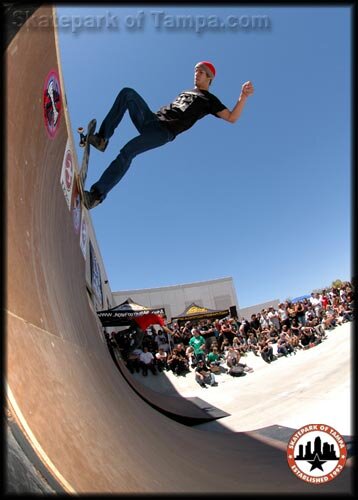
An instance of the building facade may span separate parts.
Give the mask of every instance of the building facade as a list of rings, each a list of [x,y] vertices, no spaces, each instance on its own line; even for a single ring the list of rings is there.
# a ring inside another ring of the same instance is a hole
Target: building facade
[[[176,285],[150,289],[133,290],[129,290],[113,292],[113,297],[114,305],[119,305],[130,297],[134,301],[142,305],[149,307],[164,307],[168,321],[173,317],[180,315],[187,307],[193,303],[199,306],[217,310],[228,309],[234,306],[238,312],[239,308],[236,293],[232,277],[226,277],[208,281]]]

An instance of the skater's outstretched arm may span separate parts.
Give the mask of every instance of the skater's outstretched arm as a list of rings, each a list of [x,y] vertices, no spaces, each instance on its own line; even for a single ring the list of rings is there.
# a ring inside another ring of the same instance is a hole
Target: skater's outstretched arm
[[[254,90],[253,84],[249,81],[242,85],[242,90],[239,98],[235,106],[231,112],[229,109],[225,109],[217,113],[217,116],[231,123],[235,123],[239,118],[245,105],[247,97],[253,94]]]

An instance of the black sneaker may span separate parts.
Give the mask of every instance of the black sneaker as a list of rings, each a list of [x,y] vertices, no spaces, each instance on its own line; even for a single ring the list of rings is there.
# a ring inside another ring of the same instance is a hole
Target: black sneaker
[[[85,206],[88,210],[93,208],[97,206],[100,202],[101,204],[101,200],[98,196],[98,194],[96,191],[92,190],[90,191],[84,191],[84,198],[83,202]]]
[[[108,139],[105,139],[102,137],[97,133],[96,134],[90,135],[89,134],[88,140],[89,144],[97,149],[102,152],[104,152],[108,144]]]

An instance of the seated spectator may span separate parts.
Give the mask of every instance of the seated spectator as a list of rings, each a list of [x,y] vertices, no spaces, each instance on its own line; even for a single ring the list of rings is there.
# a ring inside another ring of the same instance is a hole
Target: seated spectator
[[[276,358],[273,353],[273,350],[271,342],[267,340],[262,340],[259,344],[259,353],[264,361],[270,364],[270,363],[276,359]]]
[[[245,364],[239,362],[241,357],[241,354],[237,351],[231,346],[232,347],[229,347],[225,357],[226,363],[229,368],[232,368],[237,366],[242,368],[244,372],[252,372],[253,368],[249,367]]]
[[[224,354],[226,363],[229,368],[230,368],[238,363],[240,358],[240,353],[231,346],[229,346],[227,350]]]
[[[217,340],[213,340],[213,342],[211,344],[211,351],[215,346],[218,350],[219,352],[219,347],[218,342]]]
[[[313,327],[316,333],[316,336],[320,338],[320,339],[324,339],[328,337],[325,335],[325,331],[323,326],[321,317],[323,316],[324,312],[322,311],[321,310],[320,317],[316,317],[306,323],[306,327],[307,326]]]
[[[302,349],[303,347],[300,341],[301,339],[301,325],[299,322],[297,317],[292,321],[291,330],[291,334],[290,336],[293,347],[296,348]]]
[[[293,319],[290,330],[291,330],[292,335],[299,336],[301,328],[301,326],[299,322],[297,317]]]
[[[316,345],[317,341],[314,328],[306,325],[307,326],[302,327],[301,332],[302,330],[301,343],[302,344],[304,349],[307,349]]]
[[[338,306],[337,311],[338,317],[340,317],[342,322],[342,323],[352,321],[353,319],[353,312],[349,306],[345,303],[342,303]]]
[[[213,347],[212,351],[207,354],[206,361],[208,366],[212,372],[220,372],[220,367],[222,360],[223,356],[219,352],[217,347]]]
[[[244,353],[248,352],[249,351],[249,347],[247,342],[248,336],[247,334],[247,336],[240,333],[238,333],[236,338],[238,339],[238,343],[240,347],[241,352]],[[235,338],[234,339],[235,341]]]
[[[322,324],[324,329],[327,330],[333,329],[336,323],[333,316],[329,314],[326,313],[328,312],[322,312],[321,319],[321,324]]]
[[[220,352],[221,352],[225,355],[229,348],[232,347],[228,339],[226,337],[221,344],[221,348],[219,343],[219,348]]]
[[[271,325],[268,332],[267,338],[273,343],[277,343],[277,342],[279,338],[279,332],[275,327],[274,325]]]
[[[160,347],[155,355],[155,361],[159,372],[161,372],[165,369],[168,369],[167,360],[168,355],[166,351],[162,348],[164,347]]]
[[[167,360],[168,368],[175,374],[179,376],[185,373],[189,370],[188,362],[187,358],[178,353],[178,349],[176,348],[175,347],[169,355]]]
[[[249,336],[247,341],[248,349],[249,350],[254,353],[255,356],[258,356],[260,348],[259,349],[258,341],[256,337],[252,331],[250,334],[249,332]]]
[[[202,360],[201,359],[198,363],[197,367],[195,369],[195,380],[201,387],[206,388],[208,384],[212,386],[217,386],[218,384],[216,381],[215,376],[208,368],[204,361]]]
[[[143,351],[140,355],[139,358],[141,369],[142,367],[142,372],[143,376],[147,376],[148,372],[148,369],[150,369],[154,376],[155,374],[156,376],[157,372],[154,364],[155,360],[155,359],[152,353],[148,349],[148,347],[143,347]]]
[[[135,349],[127,355],[126,364],[127,367],[132,374],[133,374],[135,370],[138,374],[139,373],[141,365],[140,364],[140,355],[143,351],[139,348]]]
[[[186,349],[183,343],[180,343],[176,345],[177,352],[178,354],[186,359]]]
[[[193,368],[195,368],[197,365],[198,360],[197,359],[195,355],[194,349],[192,346],[188,346],[186,349],[186,358],[188,359],[189,365]]]
[[[289,329],[288,331],[287,325],[284,325],[283,328],[282,332],[277,343],[277,351],[278,355],[282,355],[286,357],[289,354],[295,353],[294,349],[291,342],[288,333]]]

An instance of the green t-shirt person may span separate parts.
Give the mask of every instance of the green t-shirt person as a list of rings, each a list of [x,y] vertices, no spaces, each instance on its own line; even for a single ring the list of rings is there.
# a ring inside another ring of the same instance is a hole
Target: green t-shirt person
[[[196,354],[204,354],[204,349],[205,341],[204,337],[201,336],[199,331],[197,330],[192,330],[193,335],[189,341],[189,345],[193,347],[195,355]]]
[[[218,361],[220,357],[218,353],[210,352],[207,356],[207,360],[210,364],[211,363]]]

